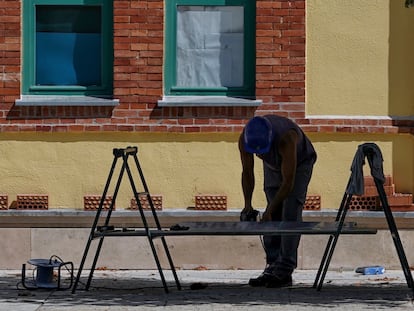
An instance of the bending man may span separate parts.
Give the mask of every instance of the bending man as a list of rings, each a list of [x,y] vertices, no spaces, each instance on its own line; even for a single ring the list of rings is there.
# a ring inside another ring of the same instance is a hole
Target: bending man
[[[254,210],[251,202],[255,184],[254,167],[254,154],[263,161],[264,175],[264,190],[267,201],[267,206],[262,217],[262,221],[302,221],[302,212],[306,197],[308,185],[310,181],[314,164],[316,160],[316,153],[311,142],[297,124],[287,118],[274,115],[266,115],[252,118],[246,125],[239,138],[239,147],[242,165],[242,186],[245,204],[241,214],[241,220],[245,220],[245,215],[252,214]],[[293,236],[264,236],[264,246],[266,254],[266,268],[260,276],[249,280],[249,286],[283,287],[292,285],[292,274],[297,265],[297,251],[301,235]]]

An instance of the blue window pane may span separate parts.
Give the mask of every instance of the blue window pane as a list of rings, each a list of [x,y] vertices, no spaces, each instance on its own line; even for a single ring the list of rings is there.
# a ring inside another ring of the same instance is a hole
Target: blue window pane
[[[53,85],[98,86],[102,85],[101,77],[102,65],[102,55],[101,6],[83,6],[75,5],[71,6],[51,5],[40,5],[36,7],[36,45],[35,49],[36,55],[36,74],[35,76],[37,85]]]
[[[36,35],[36,85],[76,85],[89,86],[101,84],[101,35],[94,33],[70,33],[48,32],[38,32]]]

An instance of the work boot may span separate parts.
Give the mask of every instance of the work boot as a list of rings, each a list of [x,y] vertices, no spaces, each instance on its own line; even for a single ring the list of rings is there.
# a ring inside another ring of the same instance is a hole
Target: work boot
[[[266,286],[269,281],[271,281],[272,278],[274,278],[271,274],[264,272],[256,278],[253,278],[249,279],[249,283],[248,284],[253,287],[262,287]]]
[[[270,275],[270,277],[266,278],[267,282],[265,285],[268,288],[275,288],[288,287],[292,286],[292,276],[290,275],[284,276],[280,276]]]
[[[272,271],[273,269],[271,264],[267,264],[264,270],[261,275],[260,275],[256,278],[252,278],[250,279],[248,284],[253,287],[262,287],[266,286],[267,281],[271,279],[272,277]]]

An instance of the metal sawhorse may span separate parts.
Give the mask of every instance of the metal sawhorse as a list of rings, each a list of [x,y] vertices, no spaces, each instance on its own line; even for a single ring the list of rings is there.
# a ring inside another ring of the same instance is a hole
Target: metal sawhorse
[[[370,171],[375,183],[380,200],[387,222],[400,262],[408,287],[414,291],[414,283],[412,275],[405,253],[398,231],[392,212],[388,203],[387,197],[383,186],[385,179],[383,171],[383,160],[381,152],[378,146],[373,143],[366,143],[358,146],[351,168],[352,172],[343,197],[335,220],[340,228],[345,220],[353,195],[359,195],[363,194],[363,175],[362,168],[365,163],[366,158],[370,167]],[[340,231],[335,234],[330,236],[313,286],[319,290],[321,289],[325,277],[339,237]]]
[[[104,240],[107,231],[110,232],[110,219],[125,170],[127,173],[128,177],[138,208],[144,229],[135,232],[137,236],[146,236],[152,251],[164,288],[168,289],[157,252],[153,240],[149,226],[141,203],[139,197],[145,195],[148,202],[154,218],[156,229],[160,230],[162,229],[146,182],[137,155],[138,151],[138,147],[126,147],[128,148],[113,149],[113,154],[114,158],[110,170],[109,174],[90,233],[83,255],[77,275],[72,290],[72,294],[76,291],[80,278],[91,244],[94,239],[99,239],[99,241],[95,254],[85,289],[89,290],[93,275]],[[103,209],[104,201],[110,188],[113,175],[119,159],[123,160],[119,174],[114,190],[111,203],[103,226],[97,226]],[[169,250],[164,235],[161,240],[178,289],[182,289],[177,276]],[[138,175],[142,185],[143,191],[138,193],[134,180],[134,173]],[[133,172],[128,162],[130,156],[134,160],[136,172]]]

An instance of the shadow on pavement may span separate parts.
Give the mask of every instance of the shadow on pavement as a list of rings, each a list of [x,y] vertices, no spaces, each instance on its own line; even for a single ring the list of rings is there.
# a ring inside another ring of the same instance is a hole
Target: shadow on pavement
[[[317,291],[309,284],[299,283],[290,288],[275,289],[259,288],[253,288],[241,283],[232,284],[216,282],[204,283],[205,289],[191,290],[192,283],[182,282],[182,290],[177,290],[173,282],[168,282],[170,289],[170,293],[166,294],[156,275],[152,278],[110,279],[103,277],[94,279],[88,292],[84,290],[84,280],[81,281],[75,294],[72,294],[70,290],[59,291],[35,290],[18,289],[19,274],[0,277],[0,303],[6,303],[10,306],[14,303],[40,303],[44,305],[52,305],[56,308],[83,306],[171,306],[181,306],[210,304],[219,305],[229,304],[235,307],[242,306],[274,305],[295,307],[299,308],[312,307],[334,308],[341,304],[341,307],[360,305],[368,309],[382,309],[403,306],[409,306],[413,308],[412,290],[403,284],[359,285],[361,286],[349,285],[340,286],[327,283],[321,291]]]

